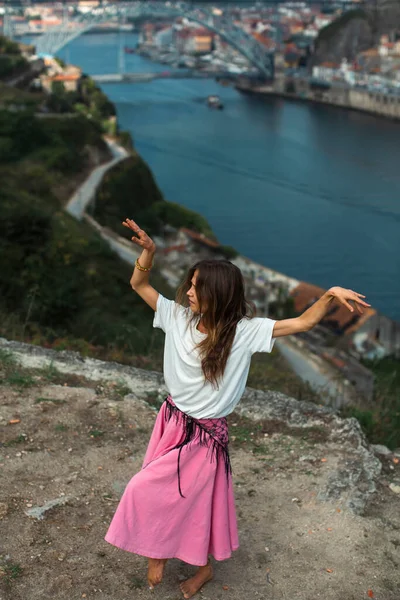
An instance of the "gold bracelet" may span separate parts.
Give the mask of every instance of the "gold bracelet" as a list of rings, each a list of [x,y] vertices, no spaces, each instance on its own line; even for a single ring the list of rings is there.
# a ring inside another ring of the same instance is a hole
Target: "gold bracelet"
[[[140,271],[144,271],[145,272],[150,271],[153,265],[152,265],[149,267],[148,268],[141,266],[137,258],[135,262],[135,267],[139,269]]]

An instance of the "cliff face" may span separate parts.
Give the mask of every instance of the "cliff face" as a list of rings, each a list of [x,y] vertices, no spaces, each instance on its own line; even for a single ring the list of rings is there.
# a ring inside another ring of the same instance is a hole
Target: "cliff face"
[[[347,12],[328,26],[321,30],[315,44],[315,52],[311,61],[311,66],[327,62],[340,63],[343,57],[350,61],[354,60],[358,53],[368,49],[377,44],[381,35],[391,33],[400,27],[400,2],[396,0],[374,0],[363,10],[358,9]]]
[[[322,29],[315,43],[315,51],[311,59],[311,66],[317,65],[326,62],[340,63],[343,57],[350,61],[354,60],[358,53],[367,49],[374,45],[376,34],[374,30],[374,25],[368,14],[360,10],[347,12],[341,18]]]
[[[149,600],[154,592],[146,591],[146,562],[142,557],[115,549],[103,540],[122,494],[133,475],[140,470],[157,411],[167,392],[161,374],[85,358],[74,352],[56,352],[0,339],[0,522],[0,592],[19,600],[29,591],[29,600],[56,597],[60,600],[69,600],[77,589],[80,595],[102,599],[131,597]],[[341,419],[327,409],[311,404],[303,403],[274,392],[267,393],[248,389],[236,412],[229,416],[230,446],[240,546],[229,561],[215,563],[217,577],[207,585],[206,598],[222,598],[221,583],[229,583],[229,599],[265,597],[330,600],[373,597],[388,600],[397,600],[400,583],[397,549],[400,544],[400,493],[400,464],[394,454],[382,458],[384,470],[367,443],[355,419]],[[160,598],[176,598],[179,579],[190,577],[192,569],[176,560],[168,562]]]
[[[400,26],[400,2],[397,0],[375,0],[369,10],[370,14],[377,24],[378,33],[383,34],[398,29]]]

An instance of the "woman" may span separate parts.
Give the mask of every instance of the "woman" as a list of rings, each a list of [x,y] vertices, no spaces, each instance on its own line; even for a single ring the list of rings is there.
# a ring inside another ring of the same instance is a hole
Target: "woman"
[[[105,538],[107,542],[131,552],[148,557],[148,581],[150,588],[161,582],[165,564],[169,558],[178,558],[199,568],[194,576],[180,585],[184,598],[191,598],[212,576],[211,555],[217,560],[226,560],[239,545],[228,446],[227,415],[233,411],[245,388],[251,357],[254,352],[271,352],[275,338],[309,330],[321,320],[335,299],[354,312],[353,302],[359,312],[370,305],[361,299],[366,296],[338,287],[333,287],[299,317],[277,321],[267,318],[254,318],[251,306],[245,301],[243,280],[240,270],[230,262],[217,260],[201,261],[191,268],[177,295],[177,302],[168,301],[148,283],[156,247],[149,236],[128,218],[123,224],[135,233],[131,240],[142,249],[131,279],[131,286],[155,312],[154,326],[165,330],[164,375],[169,395],[158,413],[141,471],[132,478],[125,489]]]

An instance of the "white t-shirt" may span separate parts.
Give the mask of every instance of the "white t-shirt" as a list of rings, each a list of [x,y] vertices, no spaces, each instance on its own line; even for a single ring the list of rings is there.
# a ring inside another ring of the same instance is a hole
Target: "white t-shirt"
[[[164,376],[167,388],[177,407],[194,418],[216,418],[228,415],[233,411],[244,391],[250,366],[252,354],[256,352],[271,352],[275,341],[272,335],[275,321],[268,318],[243,318],[237,325],[235,336],[223,377],[219,382],[218,389],[213,387],[211,383],[205,380],[197,347],[207,334],[201,333],[196,327],[197,323],[189,324],[191,310],[165,298],[159,294],[153,326],[160,328],[166,333],[164,356]]]

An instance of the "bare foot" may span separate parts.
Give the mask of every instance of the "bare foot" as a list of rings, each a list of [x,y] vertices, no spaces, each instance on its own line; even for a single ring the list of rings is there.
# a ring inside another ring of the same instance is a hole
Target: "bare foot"
[[[165,565],[168,559],[155,559],[149,558],[148,561],[148,576],[147,576],[149,587],[154,590],[154,586],[158,584],[162,581],[163,573]]]
[[[191,578],[187,580],[180,584],[180,588],[183,594],[185,599],[189,599],[206,583],[211,580],[213,576],[213,571],[210,562],[205,566],[199,567],[197,573]]]

